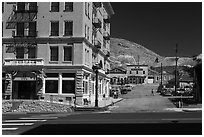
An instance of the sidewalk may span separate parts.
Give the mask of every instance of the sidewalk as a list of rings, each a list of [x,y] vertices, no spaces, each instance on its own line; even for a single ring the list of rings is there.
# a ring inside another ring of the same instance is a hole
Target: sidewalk
[[[186,112],[193,112],[198,111],[202,111],[202,104],[194,104],[196,105],[191,105],[185,106],[182,108],[181,109]]]
[[[98,107],[95,107],[95,102],[93,102],[89,105],[85,105],[81,106],[77,105],[74,109],[76,111],[89,111],[102,110],[106,110],[108,106],[114,105],[116,103],[123,100],[123,98],[119,98],[115,99],[111,97],[104,99],[98,101]]]

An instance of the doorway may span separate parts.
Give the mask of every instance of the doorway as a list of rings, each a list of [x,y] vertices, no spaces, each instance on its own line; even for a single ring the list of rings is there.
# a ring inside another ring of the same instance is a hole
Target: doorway
[[[13,96],[14,99],[35,99],[36,97],[36,81],[14,81],[14,85]]]

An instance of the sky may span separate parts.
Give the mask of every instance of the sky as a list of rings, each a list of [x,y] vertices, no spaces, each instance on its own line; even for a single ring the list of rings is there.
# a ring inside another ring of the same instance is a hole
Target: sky
[[[115,13],[111,18],[111,38],[120,38],[128,40],[134,42],[143,46],[162,56],[175,56],[175,48],[178,43],[178,56],[191,57],[202,53],[202,2],[165,2],[161,3],[157,2],[111,2],[111,4]]]

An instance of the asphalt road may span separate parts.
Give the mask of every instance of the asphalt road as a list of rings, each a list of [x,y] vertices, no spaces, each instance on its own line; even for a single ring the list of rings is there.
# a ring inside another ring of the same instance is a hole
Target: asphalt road
[[[134,87],[131,92],[129,92],[126,94],[121,94],[120,97],[125,99],[114,106],[109,108],[110,112],[113,113],[126,113],[145,112],[168,112],[172,108],[176,108],[176,106],[171,102],[170,102],[168,98],[165,98],[157,93],[156,92],[157,86],[155,85],[138,85]],[[154,90],[154,94],[153,96],[151,92],[152,88]]]
[[[166,112],[150,113],[146,112],[144,113],[95,113],[79,114],[71,115],[47,121],[41,125],[31,130],[22,133],[20,134],[27,135],[70,135],[68,134],[75,135],[109,135],[107,134],[116,135],[122,135],[126,134],[137,135],[177,135],[177,134],[182,135],[193,135],[202,134],[202,122],[201,116],[202,118],[202,112],[189,113],[185,113],[171,112],[173,113]],[[190,130],[185,130],[190,128]]]
[[[20,134],[27,135],[109,135],[107,134],[116,135],[126,135],[124,134],[133,135],[181,135],[197,135],[201,134],[202,128],[202,112],[154,112],[126,113],[114,113],[92,112],[81,112],[79,113],[74,113],[70,114],[62,113],[33,114],[20,114],[16,115],[12,114],[3,115],[3,124],[13,124],[8,126],[3,125],[3,128],[19,128],[16,130],[3,130],[3,135],[16,135]],[[32,125],[26,125],[25,123],[33,123]],[[24,123],[23,125],[16,125],[16,124]],[[190,129],[191,130],[185,130]]]

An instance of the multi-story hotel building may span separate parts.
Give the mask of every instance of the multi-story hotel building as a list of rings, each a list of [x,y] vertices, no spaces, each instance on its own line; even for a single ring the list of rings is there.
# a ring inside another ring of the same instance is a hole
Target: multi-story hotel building
[[[76,104],[83,105],[85,100],[94,101],[95,99],[95,74],[92,68],[96,63],[100,63],[101,67],[99,71],[99,83],[98,87],[99,101],[104,96],[109,97],[109,88],[110,78],[105,74],[110,68],[110,62],[109,58],[110,52],[110,17],[114,12],[109,2],[4,2],[2,6],[2,28],[2,48],[3,60],[2,75],[3,99],[40,99],[64,102],[75,102]]]

